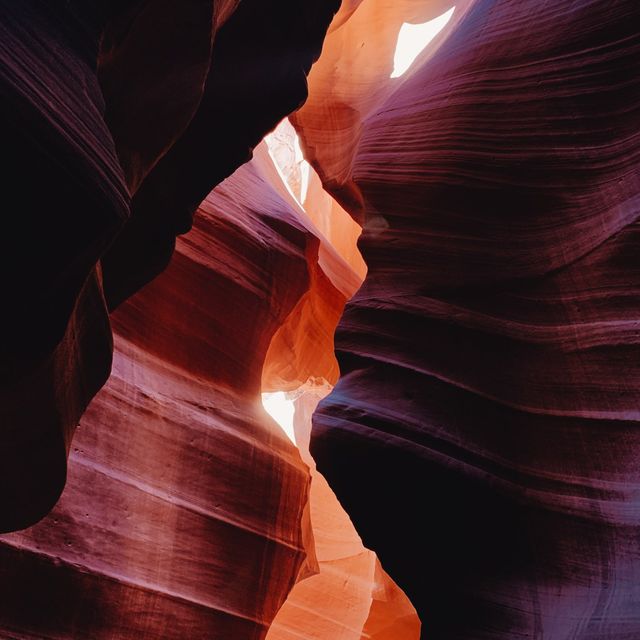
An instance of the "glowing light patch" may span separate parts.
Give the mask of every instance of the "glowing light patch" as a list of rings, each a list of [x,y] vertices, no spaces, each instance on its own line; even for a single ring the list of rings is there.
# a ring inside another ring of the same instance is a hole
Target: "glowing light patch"
[[[293,422],[295,410],[294,402],[294,398],[290,398],[286,392],[273,392],[271,393],[262,393],[262,403],[265,409],[280,426],[292,442],[296,445]]]
[[[264,137],[269,153],[281,179],[289,192],[302,208],[307,194],[310,178],[311,166],[304,158],[301,148],[299,138],[293,126],[286,117],[279,124],[273,132]]]
[[[403,23],[400,30],[394,55],[394,67],[390,77],[394,78],[402,76],[408,69],[417,57],[424,49],[448,23],[454,13],[455,7],[452,7],[450,10],[438,17],[421,24],[417,24]]]
[[[299,137],[294,129],[294,149],[295,159],[300,169],[301,179],[299,203],[302,205],[306,198],[309,184],[310,170],[311,168],[309,163],[304,158],[300,143]]]

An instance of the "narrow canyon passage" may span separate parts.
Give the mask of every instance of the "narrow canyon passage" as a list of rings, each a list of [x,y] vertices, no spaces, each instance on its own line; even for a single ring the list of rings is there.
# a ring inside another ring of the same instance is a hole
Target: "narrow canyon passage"
[[[301,299],[273,338],[265,360],[262,382],[264,406],[296,444],[311,473],[309,504],[311,535],[307,540],[307,553],[316,558],[315,575],[308,576],[296,584],[275,618],[266,640],[323,639],[358,640],[362,638],[419,640],[420,623],[413,607],[405,595],[384,571],[374,553],[364,547],[351,522],[324,478],[317,470],[309,451],[312,415],[319,401],[331,391],[339,375],[334,355],[333,335],[345,304],[361,284],[367,271],[356,245],[361,230],[338,203],[322,189],[319,178],[302,156],[297,135],[286,119],[265,139],[270,154],[286,187],[299,206],[299,213],[320,240],[319,252],[308,269],[312,272],[309,291]]]
[[[640,78],[640,4],[635,0],[52,0],[0,0],[0,74],[6,213],[0,267],[0,533],[0,640],[636,640],[640,635]]]
[[[51,514],[31,529],[2,537],[3,566],[21,573],[6,575],[0,611],[8,629],[99,638],[146,630],[151,622],[138,612],[152,606],[180,623],[154,631],[158,638],[184,638],[190,632],[209,638],[245,637],[339,639],[419,637],[420,623],[409,600],[381,568],[374,553],[365,549],[346,514],[313,463],[308,451],[313,408],[339,378],[332,336],[346,302],[362,282],[366,269],[356,247],[360,228],[322,188],[318,176],[310,169],[303,208],[293,129],[286,119],[267,139],[279,138],[279,147],[262,142],[254,151],[254,158],[210,194],[199,209],[192,232],[179,240],[170,268],[112,316],[116,339],[112,377],[85,415],[74,439],[66,490]],[[260,393],[296,393],[293,427],[302,460],[259,405]],[[109,601],[125,604],[117,616],[104,610]],[[226,322],[230,308],[237,315],[233,324]],[[248,223],[256,235],[247,237]]]

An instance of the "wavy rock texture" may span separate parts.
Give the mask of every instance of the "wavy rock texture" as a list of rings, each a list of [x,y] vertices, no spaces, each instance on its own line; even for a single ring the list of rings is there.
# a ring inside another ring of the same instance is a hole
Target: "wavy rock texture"
[[[303,638],[311,640],[358,640],[365,638],[380,640],[417,640],[420,636],[420,621],[410,601],[381,567],[375,553],[365,548],[352,523],[323,476],[317,470],[308,450],[312,414],[319,400],[331,390],[330,385],[318,383],[317,378],[292,394],[295,399],[294,427],[297,443],[303,458],[311,470],[310,513],[315,553],[318,563],[317,573],[297,583],[275,618],[267,636],[267,640],[291,640]]]
[[[640,634],[639,300],[640,122],[640,12],[635,1],[461,0],[446,26],[402,77],[391,79],[396,39],[403,24],[428,22],[452,8],[451,0],[345,0],[330,27],[322,56],[310,75],[310,101],[291,119],[318,174],[305,177],[286,136],[274,153],[290,157],[284,183],[262,144],[251,162],[223,183],[283,116],[300,106],[307,93],[306,78],[338,2],[110,0],[0,2],[0,76],[7,157],[5,200],[20,205],[7,215],[1,268],[4,299],[0,377],[0,531],[22,529],[49,512],[64,486],[69,455],[69,483],[54,511],[38,525],[0,539],[0,634],[11,639],[157,638],[414,640],[421,630],[408,594],[423,620],[423,636],[441,639],[635,640]],[[260,407],[260,391],[298,390],[311,380],[312,391],[299,396],[295,420],[302,457]],[[316,414],[311,445],[318,471],[308,454],[309,424],[319,382],[337,385]],[[345,307],[366,270],[353,245],[360,230],[344,217],[343,207],[365,226],[359,244],[369,268],[365,284]],[[83,413],[110,373],[113,348],[111,322],[116,336],[112,379]],[[345,309],[337,336],[339,368],[332,351],[332,331]]]
[[[268,184],[275,171],[254,160],[208,196],[200,208],[192,234],[180,241],[170,268],[150,286],[121,307],[113,317],[116,345],[113,376],[84,416],[70,455],[69,480],[62,500],[44,521],[24,532],[2,538],[0,617],[3,634],[23,638],[176,638],[262,638],[296,578],[303,561],[303,514],[307,497],[308,471],[293,446],[259,404],[262,364],[272,336],[308,286],[305,252],[318,241],[297,221],[288,204]],[[316,565],[312,556],[306,573]]]
[[[2,284],[9,313],[2,320],[3,337],[0,394],[2,433],[0,441],[0,532],[18,529],[34,523],[51,509],[64,486],[67,456],[75,427],[90,400],[105,382],[111,367],[112,337],[107,314],[166,267],[175,245],[175,235],[190,228],[193,212],[212,189],[246,160],[263,135],[306,97],[306,73],[319,50],[336,2],[315,0],[294,13],[291,0],[272,3],[192,0],[183,3],[118,1],[16,2],[2,1],[1,85],[7,154],[11,159],[7,179],[10,201],[20,203],[20,214],[9,216],[5,232],[12,241],[3,253]]]
[[[0,355],[0,532],[30,525],[49,511],[64,487],[67,450],[75,427],[86,406],[108,377],[111,360],[111,334],[96,262],[129,217],[129,198],[111,135],[103,120],[104,103],[94,71],[98,34],[105,19],[97,11],[93,14],[30,0],[18,3],[7,1],[0,3],[0,91],[2,105],[3,143],[7,161],[4,171],[5,196],[11,208],[6,211],[3,230],[5,241],[0,266],[3,311],[0,329],[3,337]]]
[[[342,378],[316,414],[310,451],[362,536],[419,610],[425,638],[471,638],[631,639],[640,635],[639,370],[640,111],[638,7],[633,1],[517,2],[480,0],[458,6],[451,21],[402,78],[390,79],[391,61],[366,54],[366,36],[385,38],[376,21],[414,21],[398,7],[366,0],[330,30],[322,57],[310,75],[310,99],[293,119],[308,155],[327,187],[366,226],[359,244],[369,269],[366,282],[346,308],[336,339]],[[453,5],[438,3],[424,21]],[[393,45],[374,48],[387,56]]]
[[[122,13],[91,15],[92,6],[27,4],[2,24],[7,33],[5,91],[13,120],[23,117],[12,136],[16,193],[37,193],[24,204],[36,227],[33,291],[18,291],[18,317],[9,319],[15,344],[8,345],[3,393],[2,529],[18,529],[42,517],[52,506],[65,481],[66,454],[71,449],[68,489],[49,517],[25,532],[4,536],[0,545],[0,627],[5,638],[262,638],[296,579],[318,569],[308,538],[308,470],[299,455],[260,406],[262,365],[273,334],[310,286],[309,262],[318,262],[319,242],[273,185],[280,182],[274,167],[258,158],[202,203],[196,228],[180,245],[169,270],[135,299],[123,300],[163,268],[177,232],[191,225],[192,211],[213,186],[243,162],[264,133],[306,96],[305,74],[317,53],[334,3],[309,3],[303,13],[282,2],[265,8],[254,2],[245,2],[229,16],[230,2],[213,8],[214,26],[219,27],[210,68],[201,58],[208,39],[202,30],[178,64],[186,66],[189,88],[131,135],[125,115],[132,105],[143,110],[154,78],[136,85],[136,70],[147,66],[136,38],[149,33],[148,21],[161,15],[194,19],[206,10],[203,3],[187,3],[183,13],[165,3],[121,6]],[[116,307],[114,375],[86,413],[72,448],[71,437],[85,406],[105,380],[111,365],[111,330],[106,309]],[[104,103],[96,78],[96,60],[105,95],[108,129],[103,120]],[[26,237],[26,217],[16,222],[16,238]],[[157,97],[173,97],[180,89],[161,86]],[[106,23],[108,36],[99,55],[97,42]],[[60,221],[45,215],[67,204]],[[134,196],[130,217],[124,175]],[[22,336],[35,338],[27,351],[19,342]],[[17,244],[13,267],[25,261]],[[42,332],[30,331],[37,321],[47,325]],[[202,100],[197,94],[206,68]]]
[[[315,0],[305,4],[302,12],[298,2],[286,0],[266,4],[260,0],[243,0],[216,34],[212,51],[212,59],[199,106],[182,135],[155,164],[134,194],[130,222],[102,259],[106,298],[112,309],[162,271],[172,255],[176,235],[187,232],[191,228],[193,214],[199,204],[214,187],[250,158],[251,151],[282,118],[302,104],[307,94],[306,75],[313,61],[318,55],[327,26],[339,3],[334,0]],[[136,100],[140,89],[136,87],[131,99]]]
[[[299,216],[320,240],[318,249],[307,255],[310,286],[274,336],[268,350],[262,374],[262,389],[267,392],[289,390],[288,396],[293,404],[293,428],[296,443],[311,475],[309,510],[312,539],[307,539],[307,548],[317,560],[316,572],[296,584],[275,618],[266,640],[359,640],[363,638],[417,640],[420,634],[420,621],[409,600],[382,568],[375,554],[364,547],[350,520],[322,475],[318,473],[309,452],[311,417],[320,399],[329,392],[338,377],[334,353],[333,334],[345,304],[361,284],[365,268],[356,246],[360,229],[340,206],[321,188],[318,175],[295,156],[295,133],[286,120],[267,139],[270,153],[287,188],[285,192]]]
[[[351,282],[350,296],[360,283],[344,259],[328,244],[284,185],[262,144],[251,161],[209,195],[200,207],[191,233],[178,241],[176,255],[167,271],[113,314],[116,343],[113,375],[83,418],[70,457],[69,481],[63,497],[50,516],[25,532],[4,536],[0,545],[0,629],[16,638],[192,638],[265,638],[304,637],[331,640],[366,637],[414,639],[419,636],[419,622],[412,606],[361,542],[328,486],[315,471],[308,504],[309,471],[297,452],[260,406],[260,389],[282,383],[282,374],[330,373],[335,367],[329,322],[337,323],[340,311],[328,313],[331,301],[343,307],[347,298],[324,272],[322,263],[337,283]],[[320,396],[313,392],[300,399],[299,432],[307,465],[311,412]],[[284,359],[287,367],[261,366],[266,357]],[[357,228],[342,210],[341,227]],[[296,579],[300,581],[280,608]]]
[[[262,376],[262,387],[264,392],[297,390],[312,378],[326,381],[333,386],[339,377],[338,365],[335,358],[333,336],[346,302],[361,285],[366,269],[356,245],[361,229],[322,187],[318,176],[304,160],[297,165],[295,157],[295,130],[285,121],[266,139],[270,153],[281,179],[275,182],[302,223],[319,238],[319,243],[314,252],[307,255],[307,268],[310,279],[309,287],[273,337],[265,360]],[[309,174],[305,181],[302,177],[302,171],[305,164]],[[272,142],[275,137],[280,137],[279,143]],[[307,183],[303,198],[303,182]]]

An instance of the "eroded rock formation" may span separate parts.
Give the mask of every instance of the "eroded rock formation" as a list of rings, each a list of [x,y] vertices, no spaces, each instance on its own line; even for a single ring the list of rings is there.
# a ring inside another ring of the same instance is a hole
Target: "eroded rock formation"
[[[177,234],[189,230],[194,211],[210,190],[250,157],[251,150],[279,120],[302,102],[306,95],[305,75],[320,49],[324,32],[337,3],[318,0],[305,4],[305,11],[292,11],[293,2],[283,0],[267,6],[252,0],[241,3],[189,1],[178,5],[166,2],[9,2],[2,2],[2,88],[8,169],[9,201],[20,203],[20,213],[8,217],[7,237],[12,239],[3,255],[2,280],[9,312],[3,317],[2,383],[2,491],[0,495],[0,531],[26,527],[48,512],[64,487],[66,457],[76,424],[90,400],[107,379],[111,364],[111,333],[107,314],[164,269],[170,258]],[[195,23],[192,38],[181,35],[179,26]],[[144,107],[155,102],[160,105],[152,110]]]
[[[28,639],[634,640],[640,633],[639,486],[640,11],[633,0],[187,0],[1,1],[0,78],[7,157],[5,202],[18,203],[6,217],[1,273],[4,306],[0,363],[0,635]],[[299,395],[293,417],[299,451],[261,408],[260,392],[284,391]],[[399,37],[432,21],[439,29],[412,64],[396,62]],[[307,94],[306,76],[330,29],[309,79],[309,101],[290,118],[317,173],[305,168],[290,128],[279,129],[270,143],[257,145]],[[310,417],[321,395],[337,386]]]
[[[365,548],[356,530],[309,454],[311,417],[320,399],[330,391],[338,376],[334,353],[333,334],[346,302],[357,290],[364,276],[364,264],[355,246],[360,230],[349,216],[320,186],[317,174],[297,158],[294,131],[285,120],[267,141],[292,203],[299,216],[319,238],[318,249],[308,255],[309,287],[274,336],[266,356],[262,377],[262,390],[268,392],[287,390],[294,411],[291,427],[303,460],[309,466],[311,479],[309,499],[310,530],[312,535],[307,538],[307,548],[318,561],[315,571],[296,584],[275,618],[266,640],[358,640],[362,638],[419,640],[420,622],[414,608],[404,593],[384,571],[375,553]]]
[[[313,638],[360,638],[366,628],[418,638],[420,622],[406,597],[381,568],[373,552],[366,550],[323,478],[314,473],[310,503],[308,499],[309,470],[291,443],[266,415],[259,401],[261,389],[294,385],[301,376],[331,376],[336,372],[329,326],[335,326],[345,302],[361,282],[285,188],[263,144],[253,159],[207,197],[197,212],[194,229],[180,241],[168,270],[111,316],[116,337],[113,374],[83,418],[70,455],[69,481],[61,500],[49,516],[27,531],[5,536],[0,547],[0,618],[3,630],[21,637],[125,638],[140,635],[156,638],[253,638],[288,639],[292,629],[302,629]],[[299,436],[308,443],[311,415],[309,406],[298,419]],[[296,581],[303,580],[291,594],[272,628],[271,622]],[[355,226],[343,210],[341,227]],[[303,400],[314,407],[320,396],[312,394]],[[312,465],[307,446],[301,444],[305,463]],[[287,367],[270,365],[271,360],[284,361]],[[346,293],[336,287],[351,283]],[[291,608],[305,606],[292,617]]]
[[[192,213],[211,188],[244,162],[265,132],[306,97],[306,74],[335,7],[333,2],[308,3],[304,11],[291,11],[291,5],[246,2],[233,14],[234,3],[185,3],[181,9],[162,2],[103,6],[30,2],[3,6],[3,95],[7,112],[11,195],[22,197],[23,215],[12,217],[4,284],[10,309],[3,352],[1,528],[11,531],[33,523],[51,509],[65,483],[67,453],[71,462],[66,492],[52,513],[38,525],[2,539],[0,629],[11,637],[124,638],[261,638],[297,578],[316,570],[313,548],[304,549],[309,469],[260,405],[262,366],[271,338],[309,286],[308,264],[319,244],[272,185],[278,181],[274,166],[256,159],[200,205],[197,227],[181,244],[169,270],[138,297],[123,301],[166,265],[177,233],[190,227]],[[188,40],[168,77],[160,63],[142,85],[135,80],[153,55],[138,40],[150,36],[167,60],[177,20],[197,22],[198,38]],[[107,378],[111,365],[112,338],[108,311],[120,307],[111,319],[116,337],[113,376],[91,406],[72,445],[71,438],[83,410]],[[156,100],[162,102],[158,113],[135,116]],[[169,82],[178,78],[189,91]]]
[[[308,156],[328,187],[365,227],[359,244],[369,270],[365,283],[347,307],[336,337],[342,377],[315,417],[311,451],[362,536],[418,607],[426,638],[527,638],[631,639],[640,633],[640,591],[638,428],[640,402],[638,365],[640,161],[639,11],[636,2],[539,3],[477,0],[457,6],[450,22],[402,78],[389,78],[392,62],[374,72],[365,37],[379,21],[410,21],[400,5],[364,1],[349,18],[330,29],[323,55],[310,76],[310,100],[293,118]],[[424,19],[450,8],[453,3],[423,3],[437,10]]]
[[[27,531],[4,537],[2,546],[0,615],[5,631],[15,630],[39,637],[105,638],[109,637],[200,638],[261,638],[290,589],[306,556],[303,543],[308,471],[292,444],[267,416],[260,403],[262,364],[273,334],[308,286],[306,252],[317,240],[299,224],[285,201],[269,185],[270,171],[257,160],[241,169],[202,202],[191,234],[180,241],[172,265],[145,290],[123,305],[112,318],[117,339],[113,375],[83,418],[70,455],[70,476],[63,498],[47,518]],[[310,556],[307,571],[312,571],[316,561]]]
[[[308,450],[312,414],[318,402],[332,387],[314,381],[298,389],[295,400],[294,428],[298,447],[311,470],[310,513],[315,553],[318,563],[317,572],[296,584],[275,618],[267,636],[267,640],[291,640],[302,637],[311,640],[360,640],[365,637],[380,640],[419,640],[421,624],[414,608],[408,598],[383,569],[375,553],[365,548],[351,521],[324,478],[317,470]]]
[[[74,429],[89,401],[107,380],[111,361],[111,336],[97,262],[129,217],[129,196],[111,135],[103,119],[104,102],[95,73],[97,40],[106,18],[96,7],[95,12],[73,9],[65,3],[45,3],[27,0],[23,3],[2,2],[0,89],[2,97],[6,195],[8,206],[0,272],[3,296],[0,407],[0,532],[30,525],[50,510],[64,486],[67,450]]]

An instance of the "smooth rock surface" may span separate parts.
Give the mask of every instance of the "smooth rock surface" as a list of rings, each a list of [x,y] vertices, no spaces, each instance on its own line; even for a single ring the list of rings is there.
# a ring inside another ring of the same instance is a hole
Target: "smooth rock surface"
[[[0,276],[6,310],[0,325],[3,337],[0,366],[0,532],[28,527],[49,512],[64,487],[67,456],[75,428],[88,404],[109,376],[113,346],[108,314],[166,268],[174,249],[176,235],[191,228],[193,213],[211,190],[246,160],[263,136],[306,98],[306,74],[318,52],[337,2],[314,0],[295,12],[291,0],[270,3],[192,0],[182,3],[124,0],[53,1],[27,0],[17,3],[6,0],[0,4],[2,39],[0,81],[7,162],[5,197],[17,208],[6,216],[5,237],[9,239],[0,264]]]
[[[263,409],[260,402],[262,363],[273,334],[309,285],[305,256],[308,244],[318,242],[296,220],[288,204],[268,184],[274,169],[254,161],[212,192],[199,209],[192,234],[180,240],[172,265],[148,287],[114,313],[115,349],[113,375],[83,417],[69,458],[69,479],[63,497],[50,515],[29,530],[4,536],[0,545],[0,635],[21,638],[176,638],[262,638],[299,574],[313,571],[317,562],[304,549],[309,472],[297,451]]]
[[[322,57],[310,76],[310,101],[292,118],[307,154],[328,188],[365,227],[359,245],[369,269],[365,283],[347,307],[335,338],[342,377],[315,417],[310,451],[363,538],[419,610],[425,639],[521,638],[630,640],[640,635],[639,372],[640,108],[638,9],[636,2],[517,2],[480,0],[458,5],[448,25],[403,76],[371,86],[372,67],[382,62],[364,54],[378,8],[386,16],[402,9],[364,0],[350,17],[330,31]],[[435,2],[436,14],[453,6]],[[412,18],[396,15],[396,24]]]

